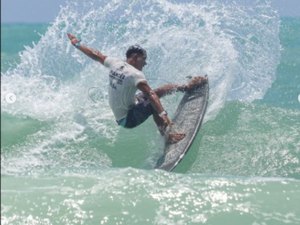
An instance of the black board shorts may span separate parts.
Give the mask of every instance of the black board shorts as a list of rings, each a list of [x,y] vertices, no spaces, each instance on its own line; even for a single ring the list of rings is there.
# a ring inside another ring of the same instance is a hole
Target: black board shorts
[[[154,111],[154,110],[149,99],[146,97],[145,97],[143,93],[140,93],[136,95],[137,103],[130,108],[127,114],[126,121],[124,127],[127,128],[133,128],[139,125],[149,118],[148,117],[152,115]]]

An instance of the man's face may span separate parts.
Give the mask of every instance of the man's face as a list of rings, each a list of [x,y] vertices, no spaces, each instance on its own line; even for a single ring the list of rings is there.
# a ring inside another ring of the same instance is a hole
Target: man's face
[[[141,54],[137,54],[136,61],[136,68],[140,70],[142,70],[145,65],[147,65],[146,61],[147,57],[147,56]]]

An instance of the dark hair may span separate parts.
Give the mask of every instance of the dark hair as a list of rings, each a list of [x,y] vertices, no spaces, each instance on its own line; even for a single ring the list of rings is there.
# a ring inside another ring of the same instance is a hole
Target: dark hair
[[[126,57],[129,58],[133,55],[131,54],[137,53],[147,57],[147,55],[146,50],[142,48],[142,47],[136,44],[137,45],[133,45],[129,47],[126,53]]]

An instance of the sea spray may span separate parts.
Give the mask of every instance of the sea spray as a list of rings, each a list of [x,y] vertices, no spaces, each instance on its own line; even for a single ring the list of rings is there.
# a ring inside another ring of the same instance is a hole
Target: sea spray
[[[278,33],[279,19],[267,1],[248,7],[234,3],[222,3],[217,1],[184,3],[179,1],[142,0],[130,1],[116,0],[112,1],[70,1],[60,9],[60,13],[37,43],[20,53],[21,60],[19,64],[2,75],[1,91],[14,93],[17,97],[14,105],[1,100],[2,111],[20,118],[25,116],[52,124],[47,130],[41,130],[42,135],[38,134],[40,138],[29,137],[31,149],[39,149],[40,153],[51,151],[53,146],[59,146],[61,151],[68,151],[72,146],[98,148],[111,158],[114,154],[107,150],[102,150],[97,140],[112,144],[112,150],[118,146],[117,139],[130,139],[132,134],[139,136],[140,130],[128,132],[121,130],[116,124],[106,98],[99,98],[97,102],[90,101],[88,93],[91,87],[97,87],[100,96],[107,96],[108,70],[87,57],[71,45],[66,35],[69,31],[82,39],[82,44],[101,50],[106,55],[125,58],[125,51],[129,45],[137,43],[143,45],[148,51],[148,64],[145,69],[146,76],[154,87],[162,85],[164,80],[178,83],[187,82],[186,77],[191,75],[208,74],[210,82],[210,101],[205,121],[214,118],[227,100],[250,101],[261,98],[272,83],[279,57],[279,44]],[[172,115],[181,96],[176,95],[163,99],[163,103]],[[145,139],[146,145],[158,153],[160,149],[155,149],[151,140]],[[149,127],[150,121],[146,127],[156,130],[153,125]],[[57,139],[48,139],[49,135]],[[33,155],[37,155],[35,150]]]

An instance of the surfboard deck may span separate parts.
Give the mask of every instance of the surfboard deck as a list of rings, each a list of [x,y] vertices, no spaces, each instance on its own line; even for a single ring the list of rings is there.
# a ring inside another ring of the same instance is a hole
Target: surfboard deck
[[[174,124],[171,128],[169,132],[173,133],[176,132],[184,133],[186,134],[185,138],[178,142],[174,144],[169,143],[165,142],[164,150],[164,154],[158,161],[155,168],[164,170],[168,171],[172,171],[178,164],[183,158],[191,146],[194,139],[197,133],[201,126],[206,110],[208,102],[209,94],[209,84],[207,80],[207,83],[191,91],[185,93],[182,99],[179,104],[172,121]]]

